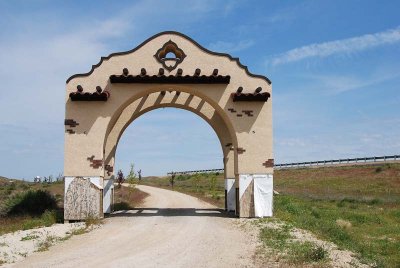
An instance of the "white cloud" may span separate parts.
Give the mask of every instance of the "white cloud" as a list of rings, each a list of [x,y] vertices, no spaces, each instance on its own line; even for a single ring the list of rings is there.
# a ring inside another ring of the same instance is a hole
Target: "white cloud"
[[[389,70],[385,73],[375,73],[368,76],[361,76],[363,77],[352,75],[310,75],[306,77],[311,79],[314,83],[310,86],[308,86],[308,89],[313,90],[324,91],[330,94],[337,94],[345,92],[362,88],[365,88],[383,83],[400,77],[400,71],[396,70]]]
[[[293,49],[276,56],[269,61],[272,65],[278,65],[302,60],[314,57],[327,57],[336,54],[346,54],[373,48],[376,47],[400,42],[400,27],[373,34],[368,34],[356,37],[308,45]]]

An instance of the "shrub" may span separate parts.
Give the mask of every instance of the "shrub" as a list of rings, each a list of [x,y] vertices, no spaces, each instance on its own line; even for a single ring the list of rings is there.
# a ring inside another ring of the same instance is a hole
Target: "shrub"
[[[20,193],[9,198],[5,203],[5,214],[10,215],[25,215],[38,216],[42,214],[47,210],[52,210],[57,209],[57,205],[56,200],[48,191],[40,190],[31,190],[24,193]]]
[[[289,246],[289,261],[293,263],[305,263],[320,262],[326,260],[328,256],[328,252],[322,247],[314,244],[310,242],[295,242],[290,245]]]
[[[41,219],[43,223],[46,227],[50,226],[57,222],[58,217],[57,212],[58,211],[51,211],[47,210],[42,214]]]
[[[114,209],[115,211],[124,210],[128,210],[132,209],[130,205],[126,202],[119,202],[114,204]]]

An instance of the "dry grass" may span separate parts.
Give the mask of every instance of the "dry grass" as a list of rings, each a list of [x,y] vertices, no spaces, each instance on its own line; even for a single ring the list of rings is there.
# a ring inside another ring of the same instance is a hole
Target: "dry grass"
[[[115,193],[114,198],[115,202],[114,206],[114,210],[127,210],[132,209],[141,205],[146,197],[150,195],[134,187],[128,187],[122,186],[120,187],[116,186],[114,192]]]
[[[400,202],[400,164],[381,164],[379,165],[367,165],[336,167],[310,168],[276,170],[274,174],[274,188],[279,192],[294,196],[321,199],[341,200],[347,198],[355,199],[361,201],[370,201],[376,199],[386,202]]]

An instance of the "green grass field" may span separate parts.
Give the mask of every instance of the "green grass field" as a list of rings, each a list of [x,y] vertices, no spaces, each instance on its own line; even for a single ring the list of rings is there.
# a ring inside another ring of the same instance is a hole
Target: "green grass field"
[[[351,250],[359,254],[360,260],[378,267],[400,267],[400,164],[374,165],[301,169],[287,170],[280,170],[275,172],[275,188],[280,194],[274,198],[274,217],[287,222],[294,226],[311,231],[322,239],[334,242],[341,248]]]

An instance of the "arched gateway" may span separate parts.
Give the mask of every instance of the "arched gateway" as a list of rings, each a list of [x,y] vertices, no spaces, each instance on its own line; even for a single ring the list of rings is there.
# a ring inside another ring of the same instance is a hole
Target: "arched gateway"
[[[223,162],[225,170],[227,210],[234,211],[241,217],[259,217],[272,215],[273,176],[272,123],[271,83],[267,77],[252,74],[237,59],[225,54],[212,52],[204,48],[188,37],[178,32],[162,32],[150,38],[131,51],[115,53],[101,59],[88,73],[72,75],[67,81],[66,92],[65,146],[65,220],[80,220],[90,216],[99,218],[112,211],[113,197],[114,160],[117,145],[122,134],[132,121],[146,112],[163,107],[173,107],[188,110],[202,117],[215,131],[220,141],[224,157]]]

